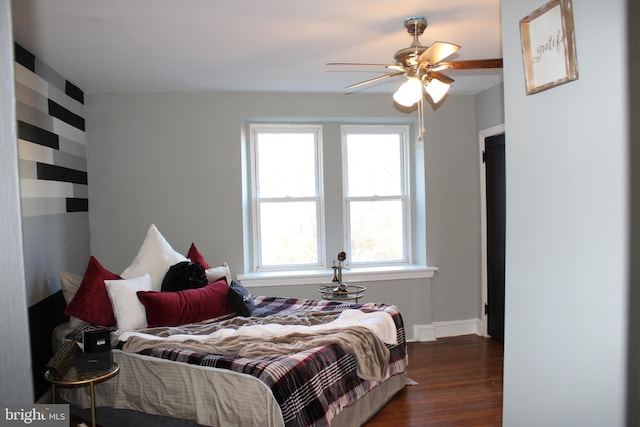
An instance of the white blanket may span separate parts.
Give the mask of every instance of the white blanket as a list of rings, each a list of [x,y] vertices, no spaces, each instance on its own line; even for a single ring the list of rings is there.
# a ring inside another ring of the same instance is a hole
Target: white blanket
[[[363,326],[369,329],[385,343],[393,345],[397,345],[397,338],[395,325],[390,314],[380,311],[366,313],[359,310],[350,309],[342,312],[338,318],[330,322],[311,326],[299,325],[266,324],[248,325],[236,329],[224,328],[207,335],[175,334],[165,338],[136,331],[126,332],[120,335],[119,341],[127,341],[129,337],[135,336],[143,338],[156,340],[161,339],[168,339],[172,341],[221,339],[234,336],[258,337],[265,338],[287,335],[295,332],[312,335],[319,332],[344,329],[350,326]]]

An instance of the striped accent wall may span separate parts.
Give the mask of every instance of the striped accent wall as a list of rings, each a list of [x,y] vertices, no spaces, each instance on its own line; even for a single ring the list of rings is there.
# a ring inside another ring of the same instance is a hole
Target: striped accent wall
[[[85,270],[90,253],[88,198],[87,157],[83,91],[65,79],[61,75],[18,44],[14,44],[14,66],[19,168],[21,195],[22,229],[25,283],[28,311],[34,393],[37,399],[50,387],[43,377],[46,362],[52,357],[51,336],[53,327],[66,320],[63,314],[65,302],[60,289],[59,272],[65,271],[80,275]]]
[[[25,49],[15,43],[15,73],[16,111],[18,123],[18,143],[22,205],[22,217],[29,217],[74,212],[88,212],[88,192],[84,103],[84,94],[82,90],[64,78],[54,70]]]

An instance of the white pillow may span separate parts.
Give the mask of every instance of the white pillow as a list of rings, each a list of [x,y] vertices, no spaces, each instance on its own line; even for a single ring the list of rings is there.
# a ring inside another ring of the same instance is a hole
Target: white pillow
[[[114,314],[119,332],[129,331],[147,327],[147,321],[145,308],[139,300],[136,293],[138,291],[147,291],[152,290],[149,272],[141,276],[133,278],[121,280],[105,280],[107,291],[112,304]]]
[[[205,270],[206,277],[209,283],[213,282],[221,278],[221,277],[225,277],[228,285],[232,284],[231,283],[231,275],[229,267],[225,262],[223,266],[215,267],[210,268]]]
[[[78,290],[83,280],[83,276],[79,276],[62,270],[59,274],[63,296],[67,305],[70,304]]]
[[[83,280],[83,276],[79,276],[68,272],[61,271],[59,274],[63,296],[67,305],[71,302],[78,290]],[[88,326],[89,323],[74,316],[69,316],[69,324],[72,329]]]
[[[124,270],[120,276],[125,279],[138,277],[146,273],[150,274],[152,290],[160,291],[163,279],[170,267],[178,262],[187,261],[186,257],[175,251],[154,225],[152,224],[148,230],[146,237],[131,265]]]

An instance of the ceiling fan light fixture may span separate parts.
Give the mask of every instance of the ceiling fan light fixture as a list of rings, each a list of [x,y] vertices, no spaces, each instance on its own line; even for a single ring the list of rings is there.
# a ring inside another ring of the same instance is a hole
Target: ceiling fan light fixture
[[[399,104],[406,107],[410,107],[419,101],[422,97],[422,81],[418,78],[412,77],[400,86],[393,96],[394,100]]]
[[[426,86],[425,90],[429,95],[433,101],[436,105],[447,93],[450,87],[450,84],[441,81],[437,79],[433,78]]]

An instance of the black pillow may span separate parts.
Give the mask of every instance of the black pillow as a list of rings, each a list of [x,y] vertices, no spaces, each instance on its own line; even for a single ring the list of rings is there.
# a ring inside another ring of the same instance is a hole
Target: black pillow
[[[182,261],[170,267],[163,280],[161,288],[161,291],[179,291],[187,289],[193,289],[200,288],[208,284],[205,269],[198,262]]]
[[[227,293],[227,301],[230,307],[238,314],[245,317],[250,317],[255,306],[252,295],[246,288],[239,284],[236,280],[232,280]]]

